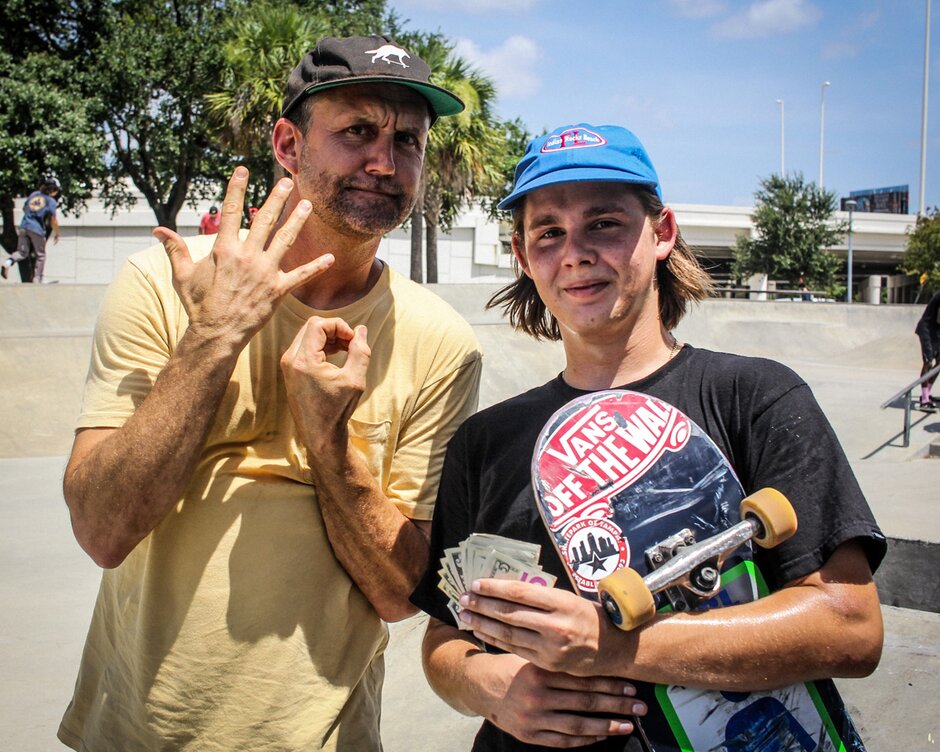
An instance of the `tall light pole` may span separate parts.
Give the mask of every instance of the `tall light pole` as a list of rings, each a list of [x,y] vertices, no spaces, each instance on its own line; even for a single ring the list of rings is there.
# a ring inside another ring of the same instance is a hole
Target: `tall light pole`
[[[776,101],[780,106],[780,173],[782,179],[785,175],[785,146],[784,113],[784,100],[780,99],[776,99]]]
[[[923,216],[925,211],[926,165],[927,133],[928,96],[929,60],[930,34],[930,0],[926,0],[925,45],[922,103],[922,125],[920,167],[919,202],[918,213]]]
[[[831,85],[829,81],[825,81],[821,86],[820,109],[820,135],[819,158],[819,175],[818,184],[821,192],[824,187],[823,175],[824,153],[824,97],[826,88]]]
[[[851,305],[852,302],[853,256],[852,234],[853,228],[853,212],[857,205],[857,201],[853,199],[849,199],[845,201],[845,206],[849,214],[848,240],[847,271],[847,283],[846,302]]]

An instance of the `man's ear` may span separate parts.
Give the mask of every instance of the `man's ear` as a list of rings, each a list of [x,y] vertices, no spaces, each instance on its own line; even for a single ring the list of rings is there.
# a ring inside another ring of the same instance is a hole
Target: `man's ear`
[[[516,233],[513,233],[511,237],[511,244],[514,255],[519,266],[525,275],[531,277],[524,247]]]
[[[298,127],[290,121],[281,117],[275,124],[272,135],[273,152],[277,161],[290,176],[298,175],[298,168],[303,137]]]
[[[664,207],[660,220],[654,231],[656,238],[656,256],[657,260],[664,260],[669,256],[673,249],[678,237],[678,226],[673,212],[669,207]]]

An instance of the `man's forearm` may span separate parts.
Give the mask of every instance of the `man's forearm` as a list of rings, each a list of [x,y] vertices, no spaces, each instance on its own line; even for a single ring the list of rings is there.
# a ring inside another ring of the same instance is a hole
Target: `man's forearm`
[[[78,434],[65,475],[64,491],[76,537],[83,548],[99,565],[108,568],[118,566],[136,545],[156,527],[182,495],[190,481],[237,359],[238,347],[203,339],[187,331],[158,377],[151,391],[127,422],[120,429],[83,431]]]
[[[708,689],[753,691],[777,688],[812,679],[868,675],[877,665],[880,641],[879,624],[860,616],[834,613],[825,602],[814,604],[804,599],[808,593],[803,588],[788,588],[764,599],[728,609],[660,617],[660,621],[637,635],[637,641],[616,673],[655,683],[678,684]]]
[[[483,697],[484,687],[479,687],[469,679],[469,661],[478,656],[488,657],[480,647],[469,639],[468,633],[461,633],[431,617],[422,645],[422,657],[425,675],[434,692],[458,712],[468,716],[485,716],[486,704]]]
[[[355,450],[347,443],[346,450],[335,455],[319,452],[309,454],[309,460],[321,512],[335,555],[383,620],[396,621],[416,613],[408,598],[425,568],[428,554],[428,539],[422,523],[410,520],[386,497]]]

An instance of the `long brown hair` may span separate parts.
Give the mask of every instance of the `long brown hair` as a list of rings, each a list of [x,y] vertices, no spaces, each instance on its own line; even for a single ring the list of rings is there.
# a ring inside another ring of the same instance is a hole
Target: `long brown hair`
[[[684,315],[690,302],[703,300],[712,294],[713,284],[709,275],[702,267],[691,248],[682,237],[678,229],[674,247],[667,258],[657,262],[656,269],[660,319],[668,331],[674,329]],[[541,299],[531,278],[523,273],[514,257],[513,262],[517,277],[515,281],[497,291],[486,304],[486,308],[502,307],[512,326],[537,339],[560,340],[562,335],[557,321]],[[641,203],[655,230],[659,224],[665,206],[654,192],[641,188],[630,188]],[[524,196],[513,209],[513,239],[524,248],[524,220],[525,200]]]

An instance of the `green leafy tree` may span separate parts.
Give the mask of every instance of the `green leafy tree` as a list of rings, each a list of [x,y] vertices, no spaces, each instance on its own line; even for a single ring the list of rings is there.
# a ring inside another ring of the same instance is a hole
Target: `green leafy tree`
[[[904,257],[900,267],[905,273],[917,276],[923,289],[940,289],[940,210],[935,207],[925,215],[918,215],[914,228],[907,233],[907,243]]]
[[[99,106],[95,116],[108,142],[107,175],[100,188],[106,204],[113,208],[134,203],[131,184],[144,196],[159,224],[176,229],[176,217],[186,201],[195,202],[218,196],[222,182],[231,168],[231,158],[216,148],[208,115],[206,95],[218,87],[217,76],[222,64],[222,44],[220,30],[226,14],[224,3],[205,0],[132,0],[115,4],[115,13],[85,77],[85,88],[97,92]]]
[[[113,3],[99,0],[44,0],[40,7],[32,0],[2,0],[2,22],[0,26],[0,49],[8,53],[15,62],[20,62],[32,54],[46,53],[73,66],[82,67],[83,62],[91,58],[99,36],[106,27],[105,19],[110,16]]]
[[[534,137],[527,129],[520,117],[515,119],[498,123],[498,141],[500,146],[493,165],[492,184],[487,195],[480,197],[482,205],[493,219],[500,219],[504,213],[497,209],[497,204],[511,192],[514,184],[515,168],[524,155],[526,147]]]
[[[833,221],[836,204],[835,194],[818,188],[815,183],[805,181],[801,173],[786,176],[774,175],[761,181],[761,187],[755,194],[755,210],[751,216],[756,232],[755,238],[739,237],[733,250],[735,258],[731,270],[736,278],[744,279],[754,274],[765,274],[772,279],[783,280],[794,289],[802,280],[812,289],[833,289],[836,275],[842,265],[841,261],[827,250],[841,241],[847,230],[847,223]]]
[[[384,0],[333,2],[277,2],[271,1],[245,4],[225,22],[220,35],[226,40],[223,46],[223,64],[216,90],[206,96],[216,136],[223,148],[240,158],[253,174],[249,200],[259,204],[271,189],[278,170],[271,151],[271,132],[280,112],[284,87],[288,75],[307,51],[322,37],[380,33],[386,8]]]
[[[54,175],[62,183],[61,204],[65,212],[81,206],[90,193],[93,183],[102,173],[103,141],[90,121],[82,95],[71,83],[56,61],[44,53],[35,53],[16,64],[9,55],[0,52],[0,216],[2,220],[0,243],[10,254],[15,250],[17,234],[14,218],[15,200],[37,189],[43,176]]]
[[[228,39],[223,48],[223,67],[218,83],[219,89],[207,95],[210,116],[221,144],[242,160],[252,174],[250,202],[258,205],[273,185],[276,170],[271,149],[271,134],[280,112],[285,82],[291,70],[318,39],[330,32],[329,23],[318,11],[302,11],[299,7],[289,3],[262,2],[249,5],[230,19],[221,31]]]
[[[296,0],[298,6],[306,13],[315,13],[321,17],[329,20],[330,35],[337,36],[384,34],[389,30],[395,31],[399,26],[393,14],[388,14],[386,7],[386,0]]]

